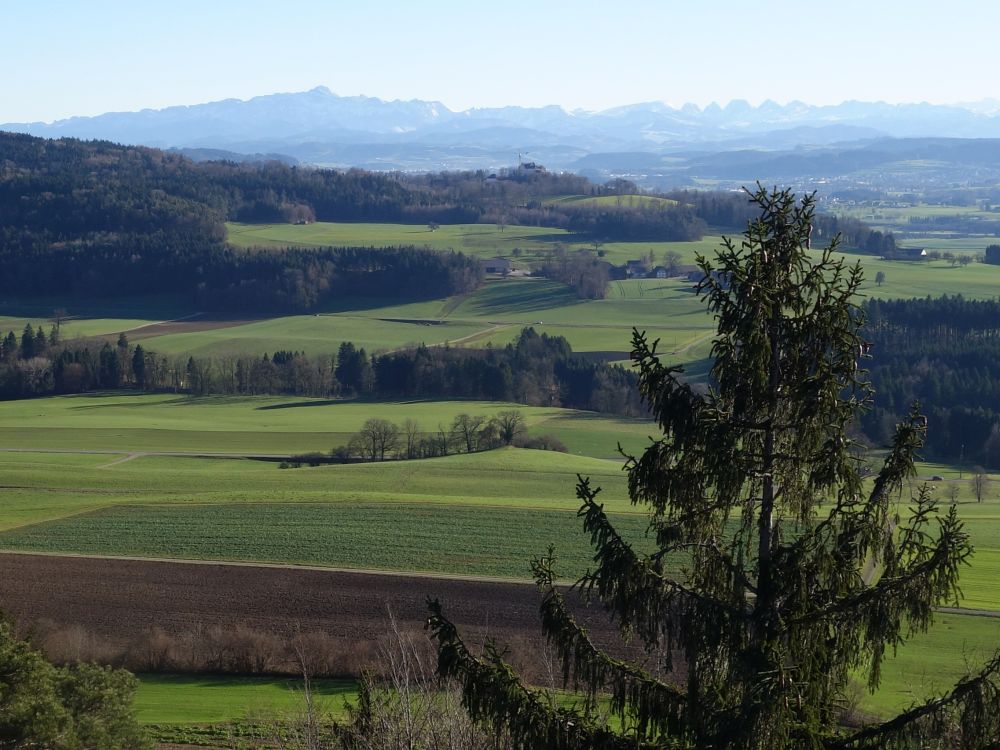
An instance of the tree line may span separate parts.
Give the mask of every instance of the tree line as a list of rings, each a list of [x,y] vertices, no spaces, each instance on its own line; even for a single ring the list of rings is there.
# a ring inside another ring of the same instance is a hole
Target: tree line
[[[47,333],[28,324],[20,336],[11,331],[0,340],[0,400],[118,388],[210,394],[333,396],[379,399],[406,398],[465,398],[578,408],[634,416],[645,413],[634,392],[634,374],[625,368],[589,361],[573,353],[565,338],[524,329],[514,343],[501,347],[470,349],[419,346],[415,349],[374,355],[348,341],[341,344],[335,356],[310,356],[300,351],[280,350],[270,354],[209,357],[168,357],[130,343],[123,332],[115,343],[87,340],[60,342],[56,325]]]
[[[419,423],[412,419],[407,419],[400,425],[383,418],[369,418],[346,444],[334,447],[329,454],[315,452],[293,456],[287,461],[281,462],[281,468],[299,468],[304,464],[315,466],[329,463],[376,462],[391,460],[407,460],[439,457],[459,453],[471,453],[498,449],[506,446],[566,452],[566,446],[552,435],[528,436],[526,420],[520,411],[508,408],[491,417],[463,413],[455,416],[450,424],[438,423],[435,429],[426,432]]]

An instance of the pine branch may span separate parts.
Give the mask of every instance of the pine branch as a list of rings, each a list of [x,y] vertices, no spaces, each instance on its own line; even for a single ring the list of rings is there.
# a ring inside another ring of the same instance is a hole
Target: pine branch
[[[646,556],[639,556],[618,533],[599,504],[595,500],[597,492],[590,488],[589,480],[578,476],[577,495],[584,503],[577,515],[584,517],[584,530],[590,533],[595,552],[596,569],[586,573],[575,585],[589,595],[596,589],[598,597],[618,618],[620,630],[627,632],[634,628],[648,645],[659,644],[661,630],[668,627],[676,612],[675,602],[696,605],[709,615],[729,622],[734,619],[748,621],[750,616],[747,610],[688,587],[662,574],[659,565]]]
[[[551,548],[549,555],[532,563],[536,581],[543,592],[541,608],[542,627],[549,643],[555,647],[562,662],[564,686],[572,674],[574,690],[584,686],[591,700],[600,691],[610,689],[612,711],[624,720],[628,717],[637,717],[636,732],[638,737],[646,737],[651,728],[658,734],[679,737],[685,734],[685,711],[690,696],[677,688],[655,678],[640,667],[612,657],[592,643],[585,628],[579,625],[566,606],[565,599],[555,586],[552,568],[553,557]]]
[[[538,691],[528,689],[520,681],[511,667],[503,661],[494,647],[487,646],[485,659],[474,657],[460,637],[454,625],[443,614],[440,603],[436,600],[427,600],[430,613],[426,626],[438,648],[438,674],[444,678],[456,680],[460,685],[463,703],[473,720],[510,731],[513,746],[527,750],[679,750],[685,746],[665,736],[650,740],[626,734],[619,734],[571,708],[555,706]]]
[[[966,750],[980,750],[997,747],[1000,736],[1000,650],[976,676],[962,678],[948,695],[930,700],[880,724],[867,727],[850,736],[826,741],[823,746],[829,750],[864,750],[889,747],[912,748],[914,740],[923,738],[940,741],[940,746]],[[959,728],[959,737],[945,737],[946,728],[956,723]],[[957,712],[957,723],[948,712]]]

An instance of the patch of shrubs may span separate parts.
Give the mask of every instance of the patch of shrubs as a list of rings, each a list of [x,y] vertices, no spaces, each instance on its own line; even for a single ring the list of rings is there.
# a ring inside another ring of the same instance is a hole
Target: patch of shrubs
[[[515,446],[520,448],[542,450],[546,450],[566,453],[568,450],[564,443],[557,438],[549,434],[532,437],[527,437],[515,442]]]

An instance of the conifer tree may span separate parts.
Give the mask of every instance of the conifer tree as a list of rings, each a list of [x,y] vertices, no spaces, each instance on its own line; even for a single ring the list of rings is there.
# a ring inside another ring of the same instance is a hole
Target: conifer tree
[[[1000,737],[1000,655],[949,691],[888,720],[848,729],[842,718],[853,679],[877,689],[885,657],[910,636],[931,626],[935,607],[957,600],[959,570],[972,551],[954,506],[942,512],[926,486],[913,498],[901,496],[925,434],[925,421],[915,409],[898,428],[878,475],[865,479],[860,449],[847,434],[852,421],[873,399],[861,362],[866,353],[858,295],[862,271],[835,254],[837,244],[809,251],[814,199],[759,187],[749,196],[760,210],[738,243],[725,239],[713,262],[698,258],[704,277],[697,290],[717,322],[710,387],[703,393],[682,380],[679,368],[663,364],[645,334],[634,332],[632,357],[638,370],[640,391],[663,434],[640,455],[626,460],[632,503],[648,506],[656,553],[640,553],[615,530],[588,479],[578,483],[583,525],[595,548],[594,565],[576,587],[605,606],[623,634],[648,650],[645,665],[599,649],[580,625],[557,586],[553,551],[532,565],[542,592],[542,628],[560,656],[567,684],[589,696],[581,708],[563,708],[524,686],[496,648],[473,655],[437,601],[431,603],[430,630],[438,645],[439,672],[460,682],[467,708],[475,719],[508,728],[519,746],[527,748],[835,748],[988,747]],[[605,724],[590,709],[602,693],[621,722]],[[658,675],[683,674],[677,685]]]

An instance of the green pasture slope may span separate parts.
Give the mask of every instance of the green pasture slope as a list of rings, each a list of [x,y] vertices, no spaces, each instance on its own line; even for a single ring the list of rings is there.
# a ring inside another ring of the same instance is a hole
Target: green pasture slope
[[[489,415],[512,405],[480,402],[412,402],[371,404],[302,399],[238,399],[108,394],[20,401],[0,405],[0,447],[29,450],[0,452],[0,468],[8,485],[0,521],[0,548],[22,550],[287,562],[345,567],[452,572],[524,578],[527,562],[553,542],[565,547],[567,577],[583,571],[589,554],[579,530],[574,489],[578,474],[589,475],[602,486],[609,509],[640,539],[646,522],[626,500],[621,460],[512,449],[418,461],[279,469],[276,461],[194,457],[191,453],[289,453],[288,439],[298,435],[300,449],[326,450],[346,440],[369,416],[416,420],[431,432],[460,412]],[[581,453],[613,456],[619,439],[639,451],[652,430],[648,422],[549,408],[522,409],[534,433],[556,433]],[[172,452],[183,455],[136,455],[139,451]]]
[[[653,428],[649,421],[554,407],[532,407],[502,402],[413,400],[376,402],[331,400],[317,398],[221,396],[192,397],[181,394],[143,394],[131,392],[110,392],[42,398],[0,403],[0,448],[45,449],[96,451],[287,455],[311,451],[327,451],[346,442],[369,417],[386,418],[399,424],[413,418],[425,433],[436,432],[440,426],[447,427],[459,413],[490,416],[507,409],[518,409],[525,418],[531,435],[552,434],[564,441],[572,453],[600,458],[617,457],[616,445],[620,440],[627,449],[640,450]]]
[[[480,258],[503,256],[528,264],[545,259],[550,252],[561,246],[567,250],[595,249],[594,240],[562,229],[505,225],[502,229],[496,224],[468,224],[442,225],[433,231],[424,225],[377,223],[345,223],[317,222],[309,225],[227,223],[227,240],[237,247],[267,249],[286,247],[371,246],[415,246],[444,251],[453,250]],[[605,260],[619,265],[632,258],[638,258],[652,251],[659,259],[667,249],[679,252],[686,262],[693,262],[696,251],[705,252],[715,248],[717,237],[696,242],[609,242],[600,244]]]

